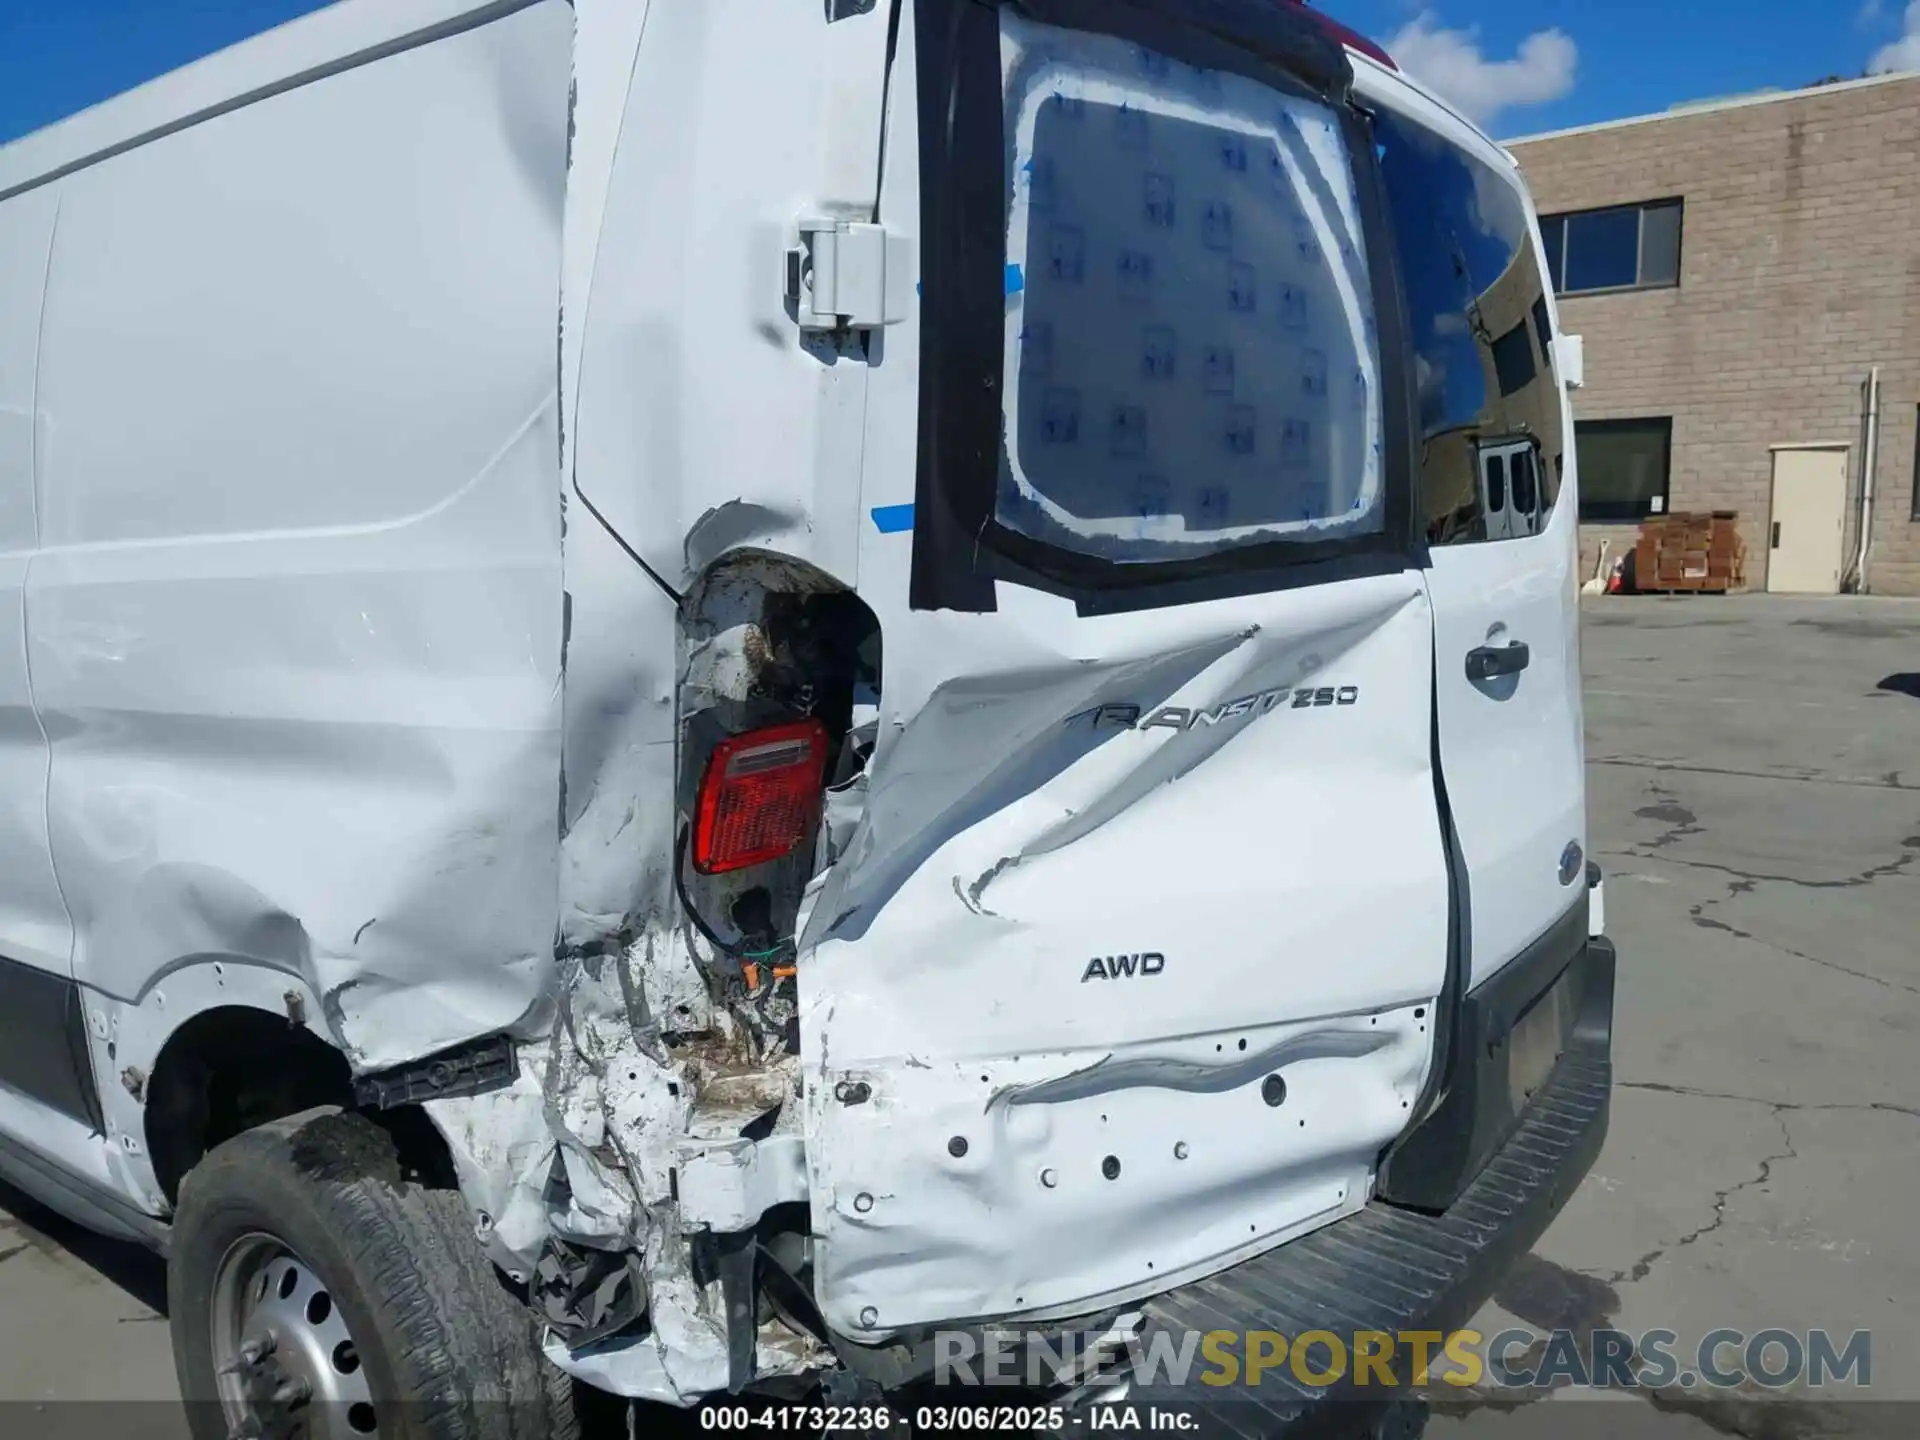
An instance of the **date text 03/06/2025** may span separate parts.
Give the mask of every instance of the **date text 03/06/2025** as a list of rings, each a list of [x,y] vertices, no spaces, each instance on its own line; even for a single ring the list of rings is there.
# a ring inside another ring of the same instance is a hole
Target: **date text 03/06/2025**
[[[1098,1404],[1071,1411],[1059,1406],[940,1404],[916,1406],[911,1415],[882,1406],[710,1405],[699,1408],[700,1428],[711,1432],[779,1432],[811,1435],[844,1432],[869,1434],[897,1429],[903,1434],[936,1432],[1058,1434],[1068,1431],[1149,1431],[1172,1433],[1195,1431],[1201,1424],[1197,1414],[1175,1406]]]

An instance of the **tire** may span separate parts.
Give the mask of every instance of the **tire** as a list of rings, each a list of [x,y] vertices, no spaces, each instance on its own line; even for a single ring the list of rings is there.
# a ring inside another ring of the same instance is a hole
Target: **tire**
[[[457,1192],[407,1181],[390,1134],[363,1116],[324,1109],[247,1130],[213,1149],[183,1179],[168,1260],[168,1299],[176,1367],[195,1440],[296,1432],[420,1440],[579,1440],[580,1415],[571,1380],[542,1358],[533,1321],[475,1240],[471,1215]],[[249,1362],[234,1356],[270,1332],[272,1351]]]

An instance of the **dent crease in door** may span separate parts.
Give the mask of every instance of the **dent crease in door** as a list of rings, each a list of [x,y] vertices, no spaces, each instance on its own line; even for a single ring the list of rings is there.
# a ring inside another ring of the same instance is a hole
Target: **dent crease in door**
[[[833,1327],[864,1340],[910,1325],[1004,1314],[1070,1315],[1168,1287],[1335,1219],[1364,1204],[1376,1155],[1405,1127],[1431,1057],[1431,1008],[1446,973],[1447,881],[1430,768],[1430,619],[1417,571],[1343,584],[1089,623],[1054,602],[1028,608],[991,656],[981,648],[996,617],[919,614],[891,670],[863,805],[811,901],[799,948],[804,1091],[818,1296]]]

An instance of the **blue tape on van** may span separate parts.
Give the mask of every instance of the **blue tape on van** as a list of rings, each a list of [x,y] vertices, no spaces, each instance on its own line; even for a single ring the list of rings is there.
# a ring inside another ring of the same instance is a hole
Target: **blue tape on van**
[[[1005,294],[1009,296],[1021,293],[1024,288],[1024,278],[1021,266],[1014,263],[1010,263],[1005,266],[1005,273],[1004,284]]]
[[[909,531],[913,528],[915,506],[911,503],[887,506],[875,507],[870,511],[874,523],[879,532],[888,534]]]

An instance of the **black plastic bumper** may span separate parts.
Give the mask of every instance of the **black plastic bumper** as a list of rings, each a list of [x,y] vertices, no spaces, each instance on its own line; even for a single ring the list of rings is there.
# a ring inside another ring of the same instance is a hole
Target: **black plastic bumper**
[[[1546,987],[1565,975],[1578,994],[1561,1055],[1544,1083],[1504,1129],[1493,1151],[1450,1205],[1436,1214],[1375,1201],[1356,1214],[1250,1261],[1147,1301],[1144,1342],[1150,1354],[1154,1329],[1173,1333],[1271,1331],[1292,1338],[1313,1330],[1330,1331],[1350,1347],[1357,1332],[1447,1331],[1461,1326],[1488,1300],[1505,1274],[1545,1231],[1596,1159],[1607,1133],[1611,1082],[1610,1042],[1615,954],[1610,941],[1593,938],[1544,977]],[[1356,1401],[1384,1398],[1357,1393],[1350,1382],[1306,1385],[1286,1366],[1265,1369],[1256,1387],[1132,1388],[1127,1400],[1205,1406],[1212,1431],[1252,1436],[1317,1431]],[[1502,1046],[1484,1044],[1472,1069],[1504,1074]],[[1482,1135],[1490,1086],[1474,1090]],[[1520,1015],[1504,1011],[1508,1026]]]

